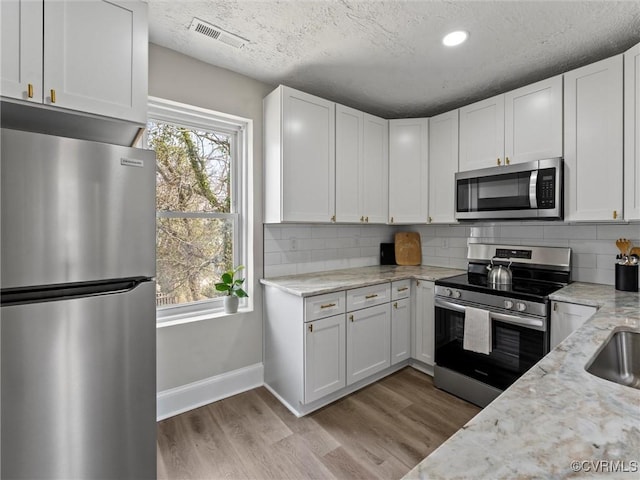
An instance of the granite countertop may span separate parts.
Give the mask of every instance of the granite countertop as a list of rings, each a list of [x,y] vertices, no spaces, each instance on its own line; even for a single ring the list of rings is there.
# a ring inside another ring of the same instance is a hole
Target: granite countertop
[[[591,284],[576,282],[551,295],[551,299],[596,306],[600,308],[593,317],[560,344],[522,377],[404,477],[408,479],[465,479],[570,478],[604,474],[611,478],[638,478],[640,470],[640,390],[607,381],[586,372],[585,366],[614,331],[622,329],[640,331],[640,294],[616,291],[613,286]]]
[[[316,295],[377,284],[392,281],[407,279],[417,279],[434,281],[443,278],[465,273],[465,271],[456,269],[430,266],[409,266],[380,265],[374,266],[311,273],[277,277],[259,280],[262,284],[276,287],[291,294],[303,297]]]

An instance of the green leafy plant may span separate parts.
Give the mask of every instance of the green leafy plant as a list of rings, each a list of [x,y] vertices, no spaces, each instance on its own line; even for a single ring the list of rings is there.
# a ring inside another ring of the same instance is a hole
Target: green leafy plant
[[[221,282],[215,284],[216,291],[227,292],[226,295],[234,295],[238,297],[248,297],[248,294],[241,287],[245,280],[244,278],[234,278],[240,271],[244,269],[244,265],[239,265],[234,269],[224,272],[221,277]]]

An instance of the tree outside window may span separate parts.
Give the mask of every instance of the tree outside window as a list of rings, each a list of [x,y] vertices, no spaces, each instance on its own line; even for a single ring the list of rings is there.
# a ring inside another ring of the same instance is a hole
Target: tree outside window
[[[234,135],[220,131],[199,129],[151,120],[148,124],[148,146],[156,151],[157,161],[157,306],[161,307],[186,304],[210,299],[220,296],[214,286],[223,272],[233,267],[237,217],[234,211],[232,172]]]

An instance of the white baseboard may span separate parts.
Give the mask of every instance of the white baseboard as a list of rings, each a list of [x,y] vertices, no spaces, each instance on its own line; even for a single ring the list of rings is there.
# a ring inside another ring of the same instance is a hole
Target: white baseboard
[[[263,363],[253,365],[171,389],[157,393],[157,421],[162,420],[176,415],[245,391],[264,385],[264,372]]]

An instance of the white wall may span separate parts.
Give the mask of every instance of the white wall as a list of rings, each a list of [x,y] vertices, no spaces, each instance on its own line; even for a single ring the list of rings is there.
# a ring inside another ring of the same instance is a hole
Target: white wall
[[[265,276],[275,276],[378,264],[378,243],[393,241],[393,234],[397,231],[415,231],[421,234],[423,264],[466,269],[467,243],[496,243],[518,245],[534,245],[570,247],[572,251],[572,277],[574,281],[608,284],[614,285],[614,271],[615,257],[618,252],[614,240],[618,238],[628,238],[636,245],[640,245],[640,223],[618,225],[606,224],[588,224],[580,225],[555,222],[505,222],[468,225],[377,226],[333,226],[299,225],[291,226],[265,225]],[[293,238],[297,248],[291,249]]]
[[[239,116],[253,120],[253,189],[250,201],[254,226],[253,239],[252,297],[255,311],[248,313],[159,328],[157,332],[157,381],[158,391],[167,390],[262,362],[262,293],[258,281],[263,275],[262,182],[262,100],[274,87],[244,76],[207,64],[173,51],[151,44],[149,51],[149,95],[176,101]]]

